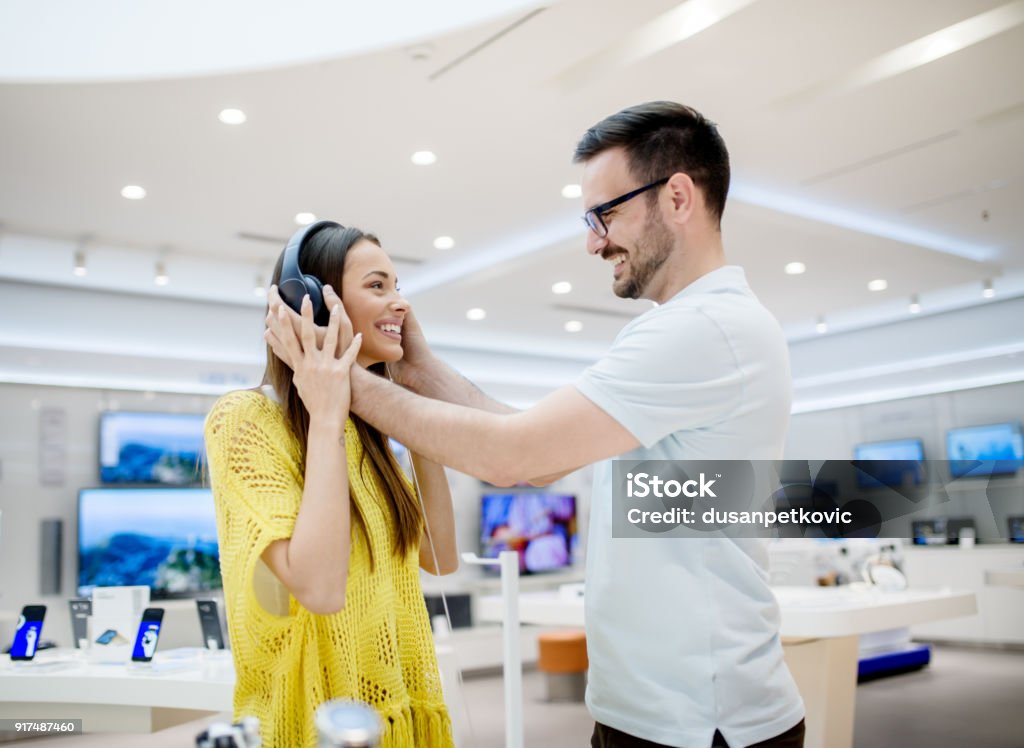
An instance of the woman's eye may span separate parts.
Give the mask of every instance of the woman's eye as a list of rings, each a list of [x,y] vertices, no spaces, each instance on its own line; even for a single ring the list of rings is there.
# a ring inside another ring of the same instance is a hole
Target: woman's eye
[[[383,287],[383,283],[379,281],[377,281],[370,284],[370,288],[375,289],[382,289]]]

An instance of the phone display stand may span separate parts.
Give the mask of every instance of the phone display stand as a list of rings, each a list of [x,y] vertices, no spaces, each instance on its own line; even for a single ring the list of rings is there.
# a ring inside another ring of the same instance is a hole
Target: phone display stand
[[[69,658],[57,658],[53,659],[48,659],[24,661],[14,661],[10,664],[15,672],[37,673],[43,673],[72,668],[77,667],[80,663],[78,660]]]
[[[126,672],[135,675],[151,675],[156,676],[181,672],[199,667],[199,663],[195,661],[185,660],[167,660],[161,659],[148,662],[128,661]]]

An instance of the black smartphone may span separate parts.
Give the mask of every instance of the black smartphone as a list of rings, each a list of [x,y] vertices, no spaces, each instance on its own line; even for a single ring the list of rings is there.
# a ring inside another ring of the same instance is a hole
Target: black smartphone
[[[28,605],[23,607],[15,632],[13,642],[10,649],[10,659],[18,661],[28,661],[33,659],[41,639],[41,633],[46,610],[46,605]]]
[[[88,619],[92,613],[91,599],[69,599],[69,606],[71,621],[73,641],[76,648],[84,648],[88,646]]]
[[[196,600],[197,608],[201,626],[202,636],[207,648],[211,650],[221,650],[225,648],[222,628],[220,624],[217,603],[213,600]]]
[[[138,630],[131,658],[133,662],[150,662],[156,650],[165,609],[159,608],[147,608],[144,612]]]

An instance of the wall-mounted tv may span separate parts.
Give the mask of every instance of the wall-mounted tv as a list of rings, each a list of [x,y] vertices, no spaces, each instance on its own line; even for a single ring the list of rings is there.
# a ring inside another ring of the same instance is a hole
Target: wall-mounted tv
[[[514,550],[519,553],[520,573],[527,574],[557,570],[572,565],[575,552],[577,535],[576,504],[575,496],[532,492],[483,495],[481,506],[481,556],[495,559],[501,551]]]
[[[100,478],[102,483],[153,483],[169,485],[188,485],[200,482],[205,454],[203,440],[204,414],[109,411],[100,415]]]
[[[954,429],[947,432],[947,455],[952,478],[966,475],[983,476],[1016,473],[1024,459],[1024,436],[1019,423],[1002,423]]]
[[[857,469],[858,483],[861,488],[898,487],[908,482],[917,485],[924,481],[924,452],[921,440],[914,438],[859,444],[854,447],[854,460],[858,462]]]
[[[222,588],[213,496],[208,488],[92,488],[79,491],[78,514],[78,594],[89,595],[95,586],[148,585],[154,598],[191,596]]]

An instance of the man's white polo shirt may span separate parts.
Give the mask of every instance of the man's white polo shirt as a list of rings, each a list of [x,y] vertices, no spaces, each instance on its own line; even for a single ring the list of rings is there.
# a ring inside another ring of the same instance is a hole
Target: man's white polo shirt
[[[692,538],[612,538],[612,465],[609,459],[596,466],[588,536],[585,605],[590,666],[587,704],[595,720],[635,736],[670,746],[707,748],[717,727],[731,746],[749,745],[785,732],[805,716],[802,701],[785,664],[779,635],[779,608],[768,584],[766,541]],[[778,323],[751,292],[741,267],[726,266],[701,277],[668,301],[626,324],[607,355],[583,373],[574,386],[638,438],[643,446],[619,457],[632,460],[781,459],[792,397],[787,345]]]

